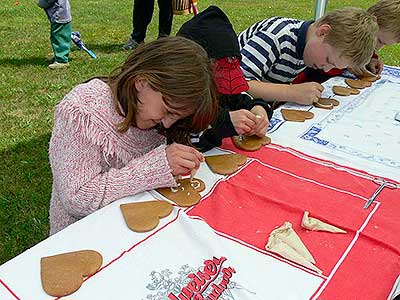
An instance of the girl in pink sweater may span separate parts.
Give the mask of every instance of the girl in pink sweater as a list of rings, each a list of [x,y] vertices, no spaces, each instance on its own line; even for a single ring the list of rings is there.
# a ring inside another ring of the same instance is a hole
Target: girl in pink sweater
[[[200,162],[204,159],[201,153],[188,145],[189,133],[204,130],[212,121],[216,112],[217,102],[214,82],[206,52],[196,43],[181,37],[161,39],[142,45],[134,51],[123,65],[107,78],[93,79],[74,88],[57,106],[55,111],[54,124],[49,150],[49,155],[53,179],[52,194],[50,208],[50,234],[54,234],[79,219],[120,198],[156,188],[176,185],[174,175],[186,174],[199,167]]]

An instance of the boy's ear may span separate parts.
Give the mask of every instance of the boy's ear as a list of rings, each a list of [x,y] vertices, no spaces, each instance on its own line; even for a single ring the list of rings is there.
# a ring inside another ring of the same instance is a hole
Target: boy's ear
[[[324,37],[329,34],[332,28],[331,27],[329,24],[324,24],[320,25],[317,29],[316,33],[318,37]]]

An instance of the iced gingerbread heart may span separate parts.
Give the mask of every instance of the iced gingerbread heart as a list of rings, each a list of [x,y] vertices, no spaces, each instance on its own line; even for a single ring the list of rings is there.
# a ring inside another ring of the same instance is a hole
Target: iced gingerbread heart
[[[177,181],[177,187],[165,188],[160,188],[156,190],[158,192],[168,199],[174,202],[179,206],[184,207],[188,207],[196,204],[200,202],[201,197],[200,192],[205,190],[205,183],[201,180],[197,178],[189,179],[191,178],[186,178]]]
[[[121,204],[120,208],[123,215],[126,223],[129,228],[133,231],[138,232],[145,232],[150,231],[158,226],[160,219],[166,217],[171,213],[173,208],[172,204],[166,201],[162,201],[154,200],[155,201],[150,201],[133,203]]]

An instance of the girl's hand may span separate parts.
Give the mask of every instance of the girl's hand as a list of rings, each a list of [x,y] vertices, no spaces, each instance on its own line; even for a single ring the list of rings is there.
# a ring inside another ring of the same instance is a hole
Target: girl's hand
[[[176,143],[167,146],[165,151],[170,168],[173,175],[182,175],[190,173],[193,170],[198,170],[200,163],[204,161],[204,157],[199,151],[192,147]]]

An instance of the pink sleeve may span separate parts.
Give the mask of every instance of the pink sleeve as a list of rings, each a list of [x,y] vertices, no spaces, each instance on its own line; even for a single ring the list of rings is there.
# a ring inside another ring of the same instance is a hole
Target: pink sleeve
[[[92,143],[80,132],[72,129],[75,125],[63,120],[57,120],[53,132],[49,153],[53,177],[53,189],[69,214],[78,218],[85,216],[110,203],[123,197],[160,187],[171,186],[175,184],[165,153],[165,145],[160,146],[142,156],[133,159],[120,169],[112,168],[102,172],[103,151],[101,147]]]

